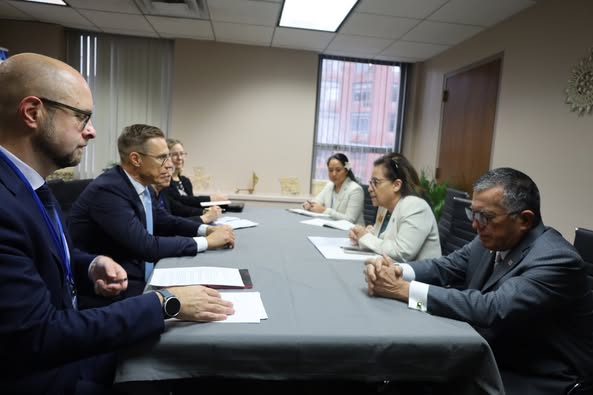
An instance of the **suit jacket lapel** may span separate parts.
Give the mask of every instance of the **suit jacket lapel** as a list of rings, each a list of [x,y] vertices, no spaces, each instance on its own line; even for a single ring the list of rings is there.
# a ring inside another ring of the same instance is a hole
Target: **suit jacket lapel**
[[[129,200],[133,206],[135,211],[137,212],[140,219],[146,229],[146,215],[143,204],[139,195],[126,174],[122,168],[118,165],[116,168],[119,174],[123,180],[126,187],[125,190]]]
[[[499,263],[488,280],[486,282],[483,288],[484,291],[492,287],[507,273],[520,263],[530,250],[533,243],[544,231],[544,227],[542,223],[540,224],[528,232],[521,242],[507,254],[503,261]]]

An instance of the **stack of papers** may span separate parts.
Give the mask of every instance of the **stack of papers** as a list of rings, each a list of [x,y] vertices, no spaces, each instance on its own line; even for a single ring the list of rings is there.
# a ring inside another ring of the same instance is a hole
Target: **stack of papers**
[[[309,236],[308,238],[318,250],[326,259],[355,260],[363,261],[369,258],[375,257],[379,257],[380,255],[373,252],[360,249],[352,249],[349,238],[341,238],[323,237]]]
[[[346,220],[330,220],[319,218],[312,218],[314,219],[304,220],[300,222],[302,223],[317,226],[321,226],[333,228],[348,231],[356,225]]]
[[[213,321],[217,323],[259,323],[263,319],[267,319],[268,317],[259,292],[230,292],[226,291],[221,293],[222,299],[232,302],[235,312],[232,316],[227,316],[227,319],[223,321]]]
[[[213,225],[228,225],[235,229],[245,228],[250,227],[254,227],[258,225],[258,223],[248,220],[230,216],[222,216],[214,222]]]
[[[319,213],[314,212],[302,209],[296,208],[290,208],[292,209],[287,209],[288,211],[299,214],[312,217],[329,217],[327,214]]]

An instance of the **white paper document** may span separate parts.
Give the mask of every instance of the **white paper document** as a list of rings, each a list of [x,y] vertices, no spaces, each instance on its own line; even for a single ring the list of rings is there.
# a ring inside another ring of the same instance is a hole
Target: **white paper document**
[[[204,202],[200,202],[200,205],[203,207],[207,207],[216,205],[217,206],[227,205],[231,204],[231,202],[230,200],[226,200],[224,201],[216,201]]]
[[[378,257],[379,255],[373,252],[363,251],[364,250],[350,251],[346,250],[342,247],[351,247],[349,238],[320,237],[316,236],[309,236],[308,238],[311,242],[326,259],[351,260],[358,260],[363,261],[372,257]]]
[[[268,317],[266,312],[259,292],[234,292],[224,291],[220,293],[222,299],[232,302],[235,312],[233,315],[227,316],[227,319],[223,321],[213,321],[219,323],[260,323],[260,319],[267,319]]]
[[[296,208],[290,208],[292,209],[287,209],[288,211],[299,214],[312,217],[322,217],[329,218],[329,215],[321,213],[312,212],[307,210]]]
[[[240,274],[239,269],[233,268],[209,267],[192,267],[170,268],[156,268],[153,272],[149,285],[160,287],[191,285],[206,285],[224,287],[245,287]]]
[[[342,230],[349,231],[355,225],[350,222],[346,220],[329,220],[321,218],[312,218],[314,219],[304,220],[300,222],[302,223],[317,226],[323,226]]]
[[[245,228],[250,227],[254,227],[258,225],[258,223],[252,221],[231,216],[222,216],[214,222],[214,225],[228,225],[235,229]]]

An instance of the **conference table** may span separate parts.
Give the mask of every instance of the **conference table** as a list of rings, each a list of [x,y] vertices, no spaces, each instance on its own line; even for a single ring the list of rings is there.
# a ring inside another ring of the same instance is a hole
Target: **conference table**
[[[192,323],[171,319],[166,322],[166,331],[157,339],[133,346],[122,354],[116,372],[115,383],[122,388],[132,388],[136,384],[193,378],[212,377],[234,379],[279,380],[350,380],[368,382],[419,381],[441,383],[454,383],[457,394],[503,394],[504,390],[493,354],[487,342],[468,324],[410,309],[401,301],[368,296],[363,273],[363,260],[326,260],[309,240],[308,236],[347,237],[347,231],[300,223],[308,218],[281,208],[247,207],[242,212],[226,214],[257,222],[257,227],[235,229],[236,243],[234,249],[210,250],[193,257],[170,258],[159,260],[157,268],[197,266],[248,268],[254,287],[240,292],[260,292],[268,318],[258,323]]]

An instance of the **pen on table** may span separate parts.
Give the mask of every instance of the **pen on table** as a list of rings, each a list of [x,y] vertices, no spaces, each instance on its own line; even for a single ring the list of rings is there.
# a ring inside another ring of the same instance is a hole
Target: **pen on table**
[[[352,247],[347,247],[341,246],[340,248],[342,249],[344,253],[350,254],[367,255],[376,255],[375,253],[371,251],[367,251],[356,249],[350,248]]]

